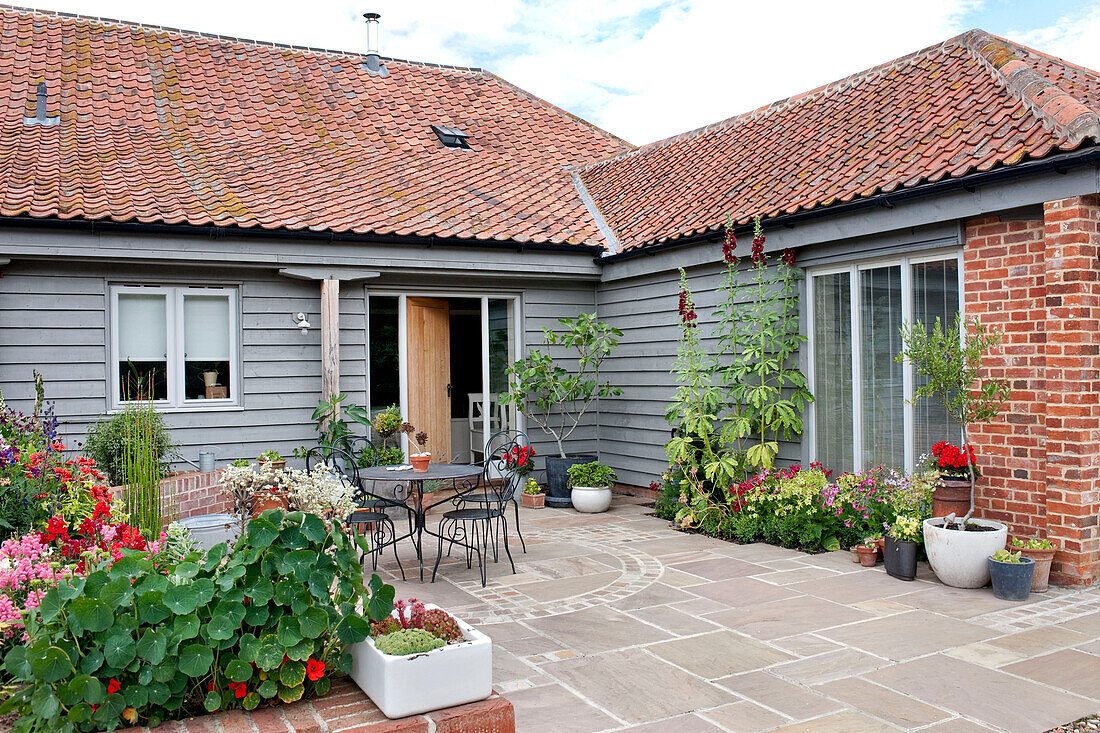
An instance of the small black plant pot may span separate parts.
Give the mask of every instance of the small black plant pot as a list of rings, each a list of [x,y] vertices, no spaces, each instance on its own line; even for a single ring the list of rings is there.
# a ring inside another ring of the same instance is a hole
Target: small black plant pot
[[[991,557],[987,559],[994,595],[999,599],[1010,601],[1028,601],[1035,565],[1034,560],[1023,556],[1020,563],[999,562]]]
[[[595,455],[579,454],[562,458],[558,456],[547,456],[545,460],[547,477],[547,490],[546,505],[553,507],[571,507],[571,490],[568,484],[568,468],[574,465],[592,462],[598,460]]]
[[[887,536],[884,545],[884,561],[886,572],[891,576],[904,581],[915,581],[918,550],[917,542],[903,540],[899,541]]]

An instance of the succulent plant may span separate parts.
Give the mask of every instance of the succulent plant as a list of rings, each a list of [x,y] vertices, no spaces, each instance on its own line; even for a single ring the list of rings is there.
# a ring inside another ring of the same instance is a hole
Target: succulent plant
[[[375,639],[375,647],[384,654],[399,656],[422,653],[444,646],[446,642],[424,629],[408,628],[410,629],[400,629],[391,633],[383,635]]]
[[[376,638],[392,633],[403,628],[395,617],[389,616],[382,620],[375,622],[371,622],[371,637]]]
[[[419,620],[419,627],[431,633],[436,637],[447,642],[457,641],[464,638],[462,633],[455,619],[445,611],[439,608],[426,610]]]

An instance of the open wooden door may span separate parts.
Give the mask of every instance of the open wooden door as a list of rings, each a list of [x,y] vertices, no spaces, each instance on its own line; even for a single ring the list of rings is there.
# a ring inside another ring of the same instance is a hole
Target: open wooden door
[[[433,463],[449,461],[451,456],[451,406],[449,390],[450,376],[450,317],[448,301],[444,299],[417,297],[407,297],[407,320],[408,418],[418,431],[428,432]],[[415,442],[409,447],[415,449]]]

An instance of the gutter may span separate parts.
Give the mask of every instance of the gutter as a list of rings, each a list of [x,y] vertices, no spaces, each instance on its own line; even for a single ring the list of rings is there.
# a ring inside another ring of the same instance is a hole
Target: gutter
[[[1100,166],[1100,145],[1095,145],[1083,150],[1013,166],[1007,166],[958,178],[952,178],[842,203],[765,219],[761,222],[765,229],[791,228],[804,222],[876,208],[891,208],[905,202],[961,190],[974,193],[980,186],[1013,181],[1045,173],[1066,174],[1071,168],[1089,165]],[[693,234],[652,244],[646,244],[623,251],[595,258],[600,264],[631,259],[642,256],[652,256],[659,252],[704,242],[714,242],[724,237],[722,229]],[[752,233],[752,223],[735,227],[734,231],[738,238]]]
[[[512,250],[518,252],[528,251],[588,253],[597,258],[605,251],[601,244],[578,244],[523,242],[512,240],[486,240],[452,237],[362,234],[328,231],[246,228],[233,225],[225,226],[121,222],[104,220],[41,218],[22,215],[11,217],[0,217],[0,226],[23,227],[84,232],[91,234],[127,234],[174,235],[215,240],[231,238],[301,240],[354,244],[391,244],[429,248],[436,247],[464,247]]]

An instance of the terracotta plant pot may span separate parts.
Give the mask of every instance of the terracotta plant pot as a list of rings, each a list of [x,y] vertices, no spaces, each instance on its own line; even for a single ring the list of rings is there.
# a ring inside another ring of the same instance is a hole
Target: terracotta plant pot
[[[261,461],[260,463],[261,467],[266,465],[276,470],[284,469],[287,462],[284,458],[279,460],[267,461]]]
[[[853,546],[850,550],[853,563],[859,563],[860,559],[858,550]]]
[[[958,518],[966,515],[970,508],[971,489],[970,482],[964,479],[943,478],[933,493],[932,517],[945,517],[953,512]]]
[[[431,454],[416,454],[408,456],[414,472],[426,472],[431,459]]]
[[[524,493],[521,496],[521,500],[522,506],[526,508],[539,509],[544,508],[546,496],[545,493],[532,494]]]
[[[268,509],[279,509],[285,511],[288,507],[288,501],[285,494],[274,492],[265,492],[254,495],[251,504],[251,516],[255,518]]]
[[[856,548],[859,554],[860,564],[865,567],[873,567],[876,565],[878,557],[878,549],[876,545],[872,545],[868,546],[860,546]]]
[[[1049,583],[1049,575],[1053,558],[1056,551],[1055,548],[1044,549],[1038,548],[1034,549],[1014,547],[1009,547],[1014,551],[1019,551],[1023,557],[1031,558],[1035,564],[1034,572],[1030,589],[1031,593],[1043,593],[1048,591]]]

